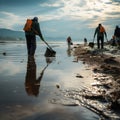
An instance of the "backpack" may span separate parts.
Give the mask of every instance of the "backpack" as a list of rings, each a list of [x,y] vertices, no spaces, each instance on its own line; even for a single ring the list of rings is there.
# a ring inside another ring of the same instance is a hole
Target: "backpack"
[[[24,27],[23,30],[27,32],[27,31],[31,31],[32,26],[32,22],[34,22],[30,19],[27,19]]]
[[[100,29],[100,33],[106,32],[105,31],[105,30],[103,26],[101,26]]]

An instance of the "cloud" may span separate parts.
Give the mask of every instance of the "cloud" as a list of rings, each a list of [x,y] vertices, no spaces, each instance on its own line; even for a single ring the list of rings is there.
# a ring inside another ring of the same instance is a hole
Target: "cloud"
[[[78,0],[73,0],[75,1],[69,0],[60,0],[60,1],[58,0],[57,2],[48,4],[49,3],[45,3],[40,6],[47,7],[56,7],[58,8],[53,11],[47,11],[45,15],[44,13],[43,16],[40,16],[44,19],[42,20],[50,20],[54,19],[52,20],[64,19],[68,18],[70,20],[81,20],[83,21],[87,19],[89,20],[92,19],[98,19],[98,21],[104,22],[108,16],[109,14],[109,17],[113,17],[113,15],[108,13],[118,12],[116,11],[118,11],[118,7],[112,5],[108,2],[106,2],[110,0],[104,0],[104,1],[102,0],[98,1],[100,0],[93,1],[95,0],[82,0],[84,1]],[[113,12],[113,8],[115,8],[114,10]]]
[[[44,3],[39,5],[42,7],[59,7],[57,8],[61,7],[62,4],[58,2],[54,3]]]
[[[13,3],[17,5],[13,7],[9,5],[9,1],[7,0],[6,5],[4,4],[2,2],[2,5],[4,5],[4,9],[2,6],[0,9],[3,12],[0,12],[0,20],[1,22],[0,27],[2,27],[14,29],[21,30],[27,18],[32,18],[35,16],[37,16],[39,18],[40,22],[46,29],[46,30],[49,30],[60,33],[64,32],[59,30],[63,29],[60,27],[63,27],[64,31],[70,31],[70,29],[72,29],[76,28],[78,32],[75,33],[77,33],[84,28],[85,29],[94,28],[96,27],[98,23],[102,23],[106,25],[107,25],[108,28],[113,28],[119,21],[119,16],[120,12],[119,5],[120,4],[119,0],[56,0],[58,1],[50,0],[45,0],[47,1],[42,0],[38,0],[34,1],[30,0],[28,5],[26,7],[26,1],[24,1],[22,0],[20,4],[19,3],[17,0],[13,1],[15,2]],[[53,26],[52,25],[54,24],[50,24],[53,23],[57,25]],[[47,29],[48,28],[46,27],[50,28],[51,29]]]
[[[21,72],[23,68],[22,67],[17,65],[12,62],[7,62],[6,64],[6,61],[2,61],[0,67],[1,67],[0,72],[1,73],[5,75],[14,75],[20,72],[20,70]],[[8,66],[9,66],[9,67],[8,68]],[[11,71],[11,69],[12,69],[12,70]]]
[[[2,16],[0,19],[1,22],[0,27],[10,28],[14,28],[13,27],[17,21],[18,24],[19,18],[20,17],[12,13],[2,11],[1,13],[0,11],[0,16]]]

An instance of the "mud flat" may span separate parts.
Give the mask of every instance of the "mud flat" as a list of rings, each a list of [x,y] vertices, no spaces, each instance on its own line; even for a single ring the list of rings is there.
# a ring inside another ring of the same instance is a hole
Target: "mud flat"
[[[83,61],[83,64],[87,64],[93,73],[93,78],[94,82],[92,84],[91,82],[91,87],[83,89],[80,91],[73,93],[77,95],[76,98],[74,94],[74,99],[78,100],[83,105],[102,116],[101,119],[103,116],[103,119],[113,119],[117,120],[120,119],[120,109],[119,111],[120,105],[120,54],[120,50],[116,48],[111,48],[113,47],[105,45],[105,49],[101,50],[99,50],[95,48],[91,49],[89,46],[85,46],[81,44],[82,45],[75,45],[73,51],[74,51],[74,55],[77,59],[79,61]],[[70,91],[68,94],[69,97],[73,97]]]

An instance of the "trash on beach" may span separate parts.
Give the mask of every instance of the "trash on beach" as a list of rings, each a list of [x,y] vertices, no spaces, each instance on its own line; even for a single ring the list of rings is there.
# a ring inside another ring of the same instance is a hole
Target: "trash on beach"
[[[83,78],[83,76],[79,74],[77,74],[76,77],[79,78]]]
[[[89,42],[89,47],[94,48],[94,43],[93,42]]]
[[[1,53],[5,56],[6,56],[6,52]]]

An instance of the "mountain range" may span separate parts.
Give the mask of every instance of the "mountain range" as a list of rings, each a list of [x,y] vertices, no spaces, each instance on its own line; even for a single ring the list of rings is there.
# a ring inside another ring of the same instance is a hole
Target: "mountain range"
[[[16,31],[8,29],[2,28],[0,28],[0,40],[24,40],[25,38],[24,32],[20,31]]]
[[[10,29],[0,28],[0,41],[4,40],[8,40],[6,41],[11,40],[13,41],[14,40],[25,40],[25,36],[24,31],[15,31]],[[65,38],[63,37],[56,37],[58,38],[50,36],[49,38],[49,36],[45,36],[45,39],[48,40],[65,40]],[[39,39],[38,36],[37,39]]]

